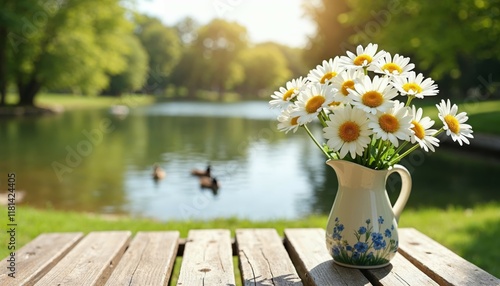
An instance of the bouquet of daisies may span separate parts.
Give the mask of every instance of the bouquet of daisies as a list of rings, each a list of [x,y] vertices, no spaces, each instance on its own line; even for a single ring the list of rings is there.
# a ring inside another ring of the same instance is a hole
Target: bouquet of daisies
[[[437,136],[443,131],[460,145],[464,143],[469,144],[469,138],[473,138],[471,125],[465,124],[468,118],[465,112],[458,113],[458,106],[445,99],[437,104],[438,116],[444,125],[438,130],[432,128],[435,122],[428,117],[424,117],[422,108],[417,108],[411,104],[413,100],[437,95],[439,91],[433,80],[413,71],[415,66],[408,57],[377,50],[378,44],[368,44],[365,48],[358,46],[355,54],[349,51],[346,56],[325,60],[307,75],[290,81],[273,94],[269,103],[271,107],[281,109],[281,113],[278,117],[278,129],[287,133],[291,130],[295,133],[299,128],[303,128],[328,159],[342,159],[352,161],[373,169],[387,169],[418,148],[434,152],[439,143]],[[324,143],[319,143],[308,127],[308,123],[322,124]]]

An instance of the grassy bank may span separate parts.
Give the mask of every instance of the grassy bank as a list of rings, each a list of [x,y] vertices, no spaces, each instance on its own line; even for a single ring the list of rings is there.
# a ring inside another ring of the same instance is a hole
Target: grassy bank
[[[218,228],[226,228],[231,230],[234,237],[234,230],[238,228],[257,228],[268,227],[275,228],[282,236],[284,228],[305,227],[316,227],[325,228],[327,216],[314,216],[298,220],[276,220],[259,222],[235,219],[220,219],[205,221],[180,221],[158,222],[146,219],[134,219],[123,217],[114,218],[71,212],[63,212],[52,210],[40,210],[29,207],[18,207],[16,214],[16,222],[18,223],[16,241],[18,248],[25,244],[43,232],[63,232],[80,231],[85,233],[101,230],[130,230],[134,232],[146,230],[179,230],[182,237],[186,237],[189,229]],[[497,239],[500,235],[500,202],[479,206],[472,209],[449,208],[445,210],[433,209],[414,210],[410,209],[405,210],[400,220],[400,227],[414,227],[452,250],[461,256],[496,276],[500,277],[500,266],[497,262],[500,257]],[[0,242],[5,246],[0,248],[0,257],[6,257],[8,253],[7,247],[8,237],[3,230],[0,235]],[[8,222],[4,221],[3,226]]]
[[[150,95],[130,94],[120,96],[122,97],[102,96],[83,96],[67,94],[41,93],[35,97],[35,105],[40,107],[57,108],[61,107],[65,110],[95,108],[102,108],[109,107],[113,105],[124,105],[132,107],[151,104],[155,102],[155,97]],[[15,104],[17,101],[17,96],[13,94],[9,94],[7,97],[7,103],[11,105]]]
[[[500,125],[500,100],[491,100],[489,101],[470,101],[462,103],[456,102],[458,106],[458,112],[466,112],[469,117],[467,124],[470,124],[473,128],[474,132],[500,135],[500,128],[497,127]],[[438,117],[438,113],[437,109],[434,105],[424,106],[424,116],[428,116],[437,122],[436,123],[435,127],[441,127],[442,123]]]
[[[132,107],[151,104],[155,102],[155,97],[150,95],[123,95],[122,97],[98,96],[82,96],[67,94],[40,93],[36,98],[35,102],[37,106],[44,107],[61,107],[66,110],[92,108],[103,108],[118,104],[125,105]],[[496,127],[500,125],[500,100],[492,100],[488,101],[470,101],[462,103],[456,102],[459,106],[459,112],[465,111],[470,118],[467,123],[472,125],[474,132],[500,135],[500,129]],[[442,126],[437,115],[437,110],[434,104],[428,104],[424,106],[424,115],[429,116],[436,121],[436,126]],[[14,104],[17,100],[17,96],[10,93],[7,97],[7,104]],[[209,95],[200,97],[200,99],[214,101],[215,94],[207,94]],[[234,94],[228,95],[228,101],[234,101],[238,98]],[[419,101],[414,104],[420,105]]]

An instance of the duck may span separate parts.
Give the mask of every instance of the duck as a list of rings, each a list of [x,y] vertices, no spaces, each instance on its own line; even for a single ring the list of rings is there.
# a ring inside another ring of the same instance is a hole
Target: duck
[[[199,170],[195,169],[191,171],[191,174],[195,176],[204,177],[210,177],[211,175],[211,167],[209,164],[206,168],[206,170]]]
[[[165,171],[157,164],[156,163],[153,167],[153,173],[152,175],[154,180],[157,181],[163,179],[166,175]]]
[[[203,189],[211,189],[214,194],[217,194],[217,192],[220,186],[219,183],[215,177],[202,176],[201,178],[200,176],[200,187]]]

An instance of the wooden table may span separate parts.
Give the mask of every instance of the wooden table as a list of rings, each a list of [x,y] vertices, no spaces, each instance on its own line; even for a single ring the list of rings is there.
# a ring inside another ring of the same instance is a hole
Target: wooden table
[[[286,229],[284,239],[273,229],[238,229],[233,240],[229,230],[220,229],[202,230],[191,230],[186,239],[181,239],[177,231],[139,232],[133,237],[130,231],[115,231],[93,232],[86,235],[79,233],[49,233],[41,235],[16,252],[15,278],[8,277],[7,258],[1,262],[0,275],[0,285],[168,285],[177,256],[182,256],[182,260],[177,285],[189,286],[196,285],[234,285],[237,279],[244,285],[489,285],[500,285],[500,280],[458,256],[438,243],[414,229],[400,229],[400,250],[389,266],[373,270],[361,270],[346,268],[334,264],[325,247],[324,230],[315,228],[305,229]],[[235,276],[233,261],[238,264],[241,275]]]

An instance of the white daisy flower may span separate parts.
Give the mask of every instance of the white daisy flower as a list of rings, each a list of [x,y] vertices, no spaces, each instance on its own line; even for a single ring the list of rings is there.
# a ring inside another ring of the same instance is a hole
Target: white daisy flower
[[[361,81],[355,83],[354,90],[349,88],[349,96],[352,101],[352,105],[360,108],[368,113],[375,114],[378,112],[384,112],[393,106],[391,99],[397,96],[397,90],[389,84],[389,78],[374,76],[373,80],[366,74]]]
[[[468,124],[464,124],[468,119],[466,112],[462,112],[457,115],[458,107],[456,104],[451,105],[449,98],[446,103],[443,99],[438,106],[437,104],[436,106],[439,112],[438,115],[444,125],[443,127],[446,131],[446,134],[452,137],[453,141],[457,141],[461,146],[463,142],[470,145],[470,141],[466,138],[473,138],[473,132],[472,127]]]
[[[370,135],[372,134],[371,130],[368,127],[369,120],[364,111],[346,104],[345,108],[337,110],[335,113],[329,115],[329,121],[327,121],[327,126],[322,130],[324,131],[323,135],[327,142],[328,147],[336,152],[340,151],[339,156],[340,158],[344,158],[349,152],[352,159],[357,155],[362,155],[364,150],[371,141]]]
[[[400,146],[398,139],[406,141],[410,141],[411,135],[413,134],[412,116],[408,114],[408,108],[404,106],[404,103],[397,101],[393,101],[393,107],[385,112],[380,112],[376,115],[371,117],[371,121],[368,126],[373,130],[375,138],[384,140],[388,140],[396,147]]]
[[[290,115],[293,111],[295,107],[292,103],[284,110],[282,112],[277,118],[279,122],[277,126],[278,130],[287,133],[290,131],[296,132],[299,126],[300,126],[297,121],[298,120],[298,116],[294,117]]]
[[[367,69],[376,72],[374,73],[379,73],[388,75],[393,76],[403,75],[408,72],[412,70],[415,66],[413,63],[409,63],[411,58],[401,56],[397,54],[392,58],[390,53],[384,53],[386,54],[382,57],[374,64]]]
[[[434,146],[439,147],[439,139],[433,136],[438,130],[432,129],[428,129],[433,126],[435,122],[428,117],[422,117],[423,113],[423,109],[421,108],[416,109],[416,107],[412,106],[411,114],[412,116],[412,123],[414,127],[412,127],[413,133],[411,136],[411,143],[416,143],[417,141],[421,148],[427,152],[430,150],[433,152],[435,152]]]
[[[315,69],[310,70],[309,75],[308,73],[307,79],[312,82],[318,82],[322,84],[327,84],[340,73],[343,69],[339,65],[339,57],[335,57],[334,59],[331,58],[327,61],[323,59],[322,65],[317,65]]]
[[[338,74],[338,76],[332,79],[331,84],[334,89],[334,99],[336,102],[345,103],[343,104],[351,103],[351,98],[347,95],[349,95],[349,89],[354,89],[355,82],[358,82],[364,78],[364,73],[360,70],[345,70]]]
[[[341,56],[340,61],[341,66],[343,66],[347,69],[361,69],[369,66],[373,63],[377,62],[386,52],[382,50],[377,53],[378,44],[369,43],[365,49],[360,44],[356,50],[356,54],[355,54],[347,50],[347,56]]]
[[[295,104],[296,108],[291,114],[292,118],[298,116],[298,123],[301,125],[306,124],[312,121],[319,113],[323,108],[327,108],[333,101],[333,92],[331,87],[327,85],[323,85],[319,83],[310,83],[304,91],[300,93]]]
[[[393,85],[400,91],[402,95],[407,95],[416,97],[421,99],[425,96],[435,96],[439,91],[437,88],[437,86],[431,78],[424,79],[422,74],[420,72],[417,76],[415,72],[411,71],[406,76],[398,77],[393,78]]]
[[[293,102],[291,101],[299,94],[301,90],[303,90],[306,84],[307,78],[300,77],[292,80],[286,83],[285,87],[280,87],[278,91],[275,91],[273,95],[271,95],[272,100],[269,101],[271,108],[280,108],[284,109]]]

